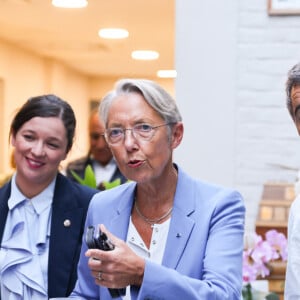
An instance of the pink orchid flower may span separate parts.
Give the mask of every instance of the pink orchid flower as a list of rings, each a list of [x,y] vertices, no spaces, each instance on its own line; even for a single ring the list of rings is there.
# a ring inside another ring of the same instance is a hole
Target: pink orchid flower
[[[280,233],[275,230],[269,230],[265,235],[266,239],[263,240],[262,236],[253,233],[245,238],[245,245],[246,247],[243,253],[243,280],[245,283],[249,283],[255,280],[260,276],[264,278],[264,277],[269,275],[270,271],[268,267],[268,263],[272,261],[280,259],[286,262],[287,256],[287,240],[284,234]]]

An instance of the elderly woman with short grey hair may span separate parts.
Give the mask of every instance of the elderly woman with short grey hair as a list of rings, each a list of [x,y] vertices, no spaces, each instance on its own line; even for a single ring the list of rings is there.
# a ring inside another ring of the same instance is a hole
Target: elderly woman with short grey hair
[[[234,190],[207,183],[191,177],[173,161],[173,151],[181,144],[184,128],[181,115],[173,97],[155,82],[143,79],[123,79],[116,83],[115,89],[104,97],[100,105],[100,114],[105,123],[105,136],[121,172],[131,181],[113,189],[100,193],[93,198],[87,216],[86,228],[92,226],[106,235],[113,245],[110,252],[97,249],[88,249],[87,244],[83,243],[78,270],[78,279],[71,298],[79,299],[108,300],[112,295],[124,299],[205,299],[234,300],[241,299],[244,220],[245,209],[241,195]]]

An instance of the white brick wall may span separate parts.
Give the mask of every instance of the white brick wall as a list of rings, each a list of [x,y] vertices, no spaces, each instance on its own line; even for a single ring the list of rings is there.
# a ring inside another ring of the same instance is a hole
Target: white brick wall
[[[176,159],[190,174],[209,181],[232,186],[240,191],[244,197],[246,206],[246,230],[253,230],[264,183],[271,181],[285,181],[290,183],[295,181],[297,172],[288,168],[300,169],[300,140],[285,105],[285,84],[287,71],[300,60],[300,16],[269,16],[267,12],[267,0],[242,0],[230,1],[208,0],[176,0],[176,67],[178,74],[176,81],[176,96],[182,111],[186,128],[184,142],[175,153]]]
[[[245,0],[239,2],[238,32],[237,81],[237,131],[236,142],[237,146],[235,186],[241,191],[245,198],[247,210],[247,230],[253,229],[255,222],[263,185],[266,181],[281,181],[294,182],[297,174],[295,171],[283,167],[300,168],[300,141],[285,105],[285,83],[287,71],[300,60],[300,16],[271,16],[267,14],[266,0]]]

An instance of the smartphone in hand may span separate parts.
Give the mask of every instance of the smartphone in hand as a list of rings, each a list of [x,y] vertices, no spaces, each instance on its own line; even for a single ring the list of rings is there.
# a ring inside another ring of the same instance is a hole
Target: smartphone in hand
[[[94,226],[90,226],[87,228],[86,237],[86,243],[89,249],[99,249],[105,251],[110,251],[114,249],[115,247],[113,243],[109,240],[106,234],[99,229],[97,236],[95,236],[95,230]],[[117,298],[125,295],[126,293],[126,288],[117,289],[113,289],[109,288],[109,291],[112,298]]]

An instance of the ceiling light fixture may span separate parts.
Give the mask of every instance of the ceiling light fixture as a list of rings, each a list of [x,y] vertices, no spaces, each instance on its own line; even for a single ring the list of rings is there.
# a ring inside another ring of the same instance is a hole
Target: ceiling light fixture
[[[63,8],[82,8],[87,6],[88,5],[88,1],[86,0],[52,0],[52,5],[56,7]]]
[[[100,29],[98,33],[101,38],[110,39],[123,39],[128,37],[129,35],[128,31],[124,29],[120,28],[102,28],[104,29]]]
[[[176,78],[177,74],[176,70],[160,70],[158,71],[157,72],[157,76],[160,78]]]
[[[149,50],[137,50],[132,52],[131,55],[132,58],[138,60],[154,60],[159,58],[159,53],[155,51]]]

